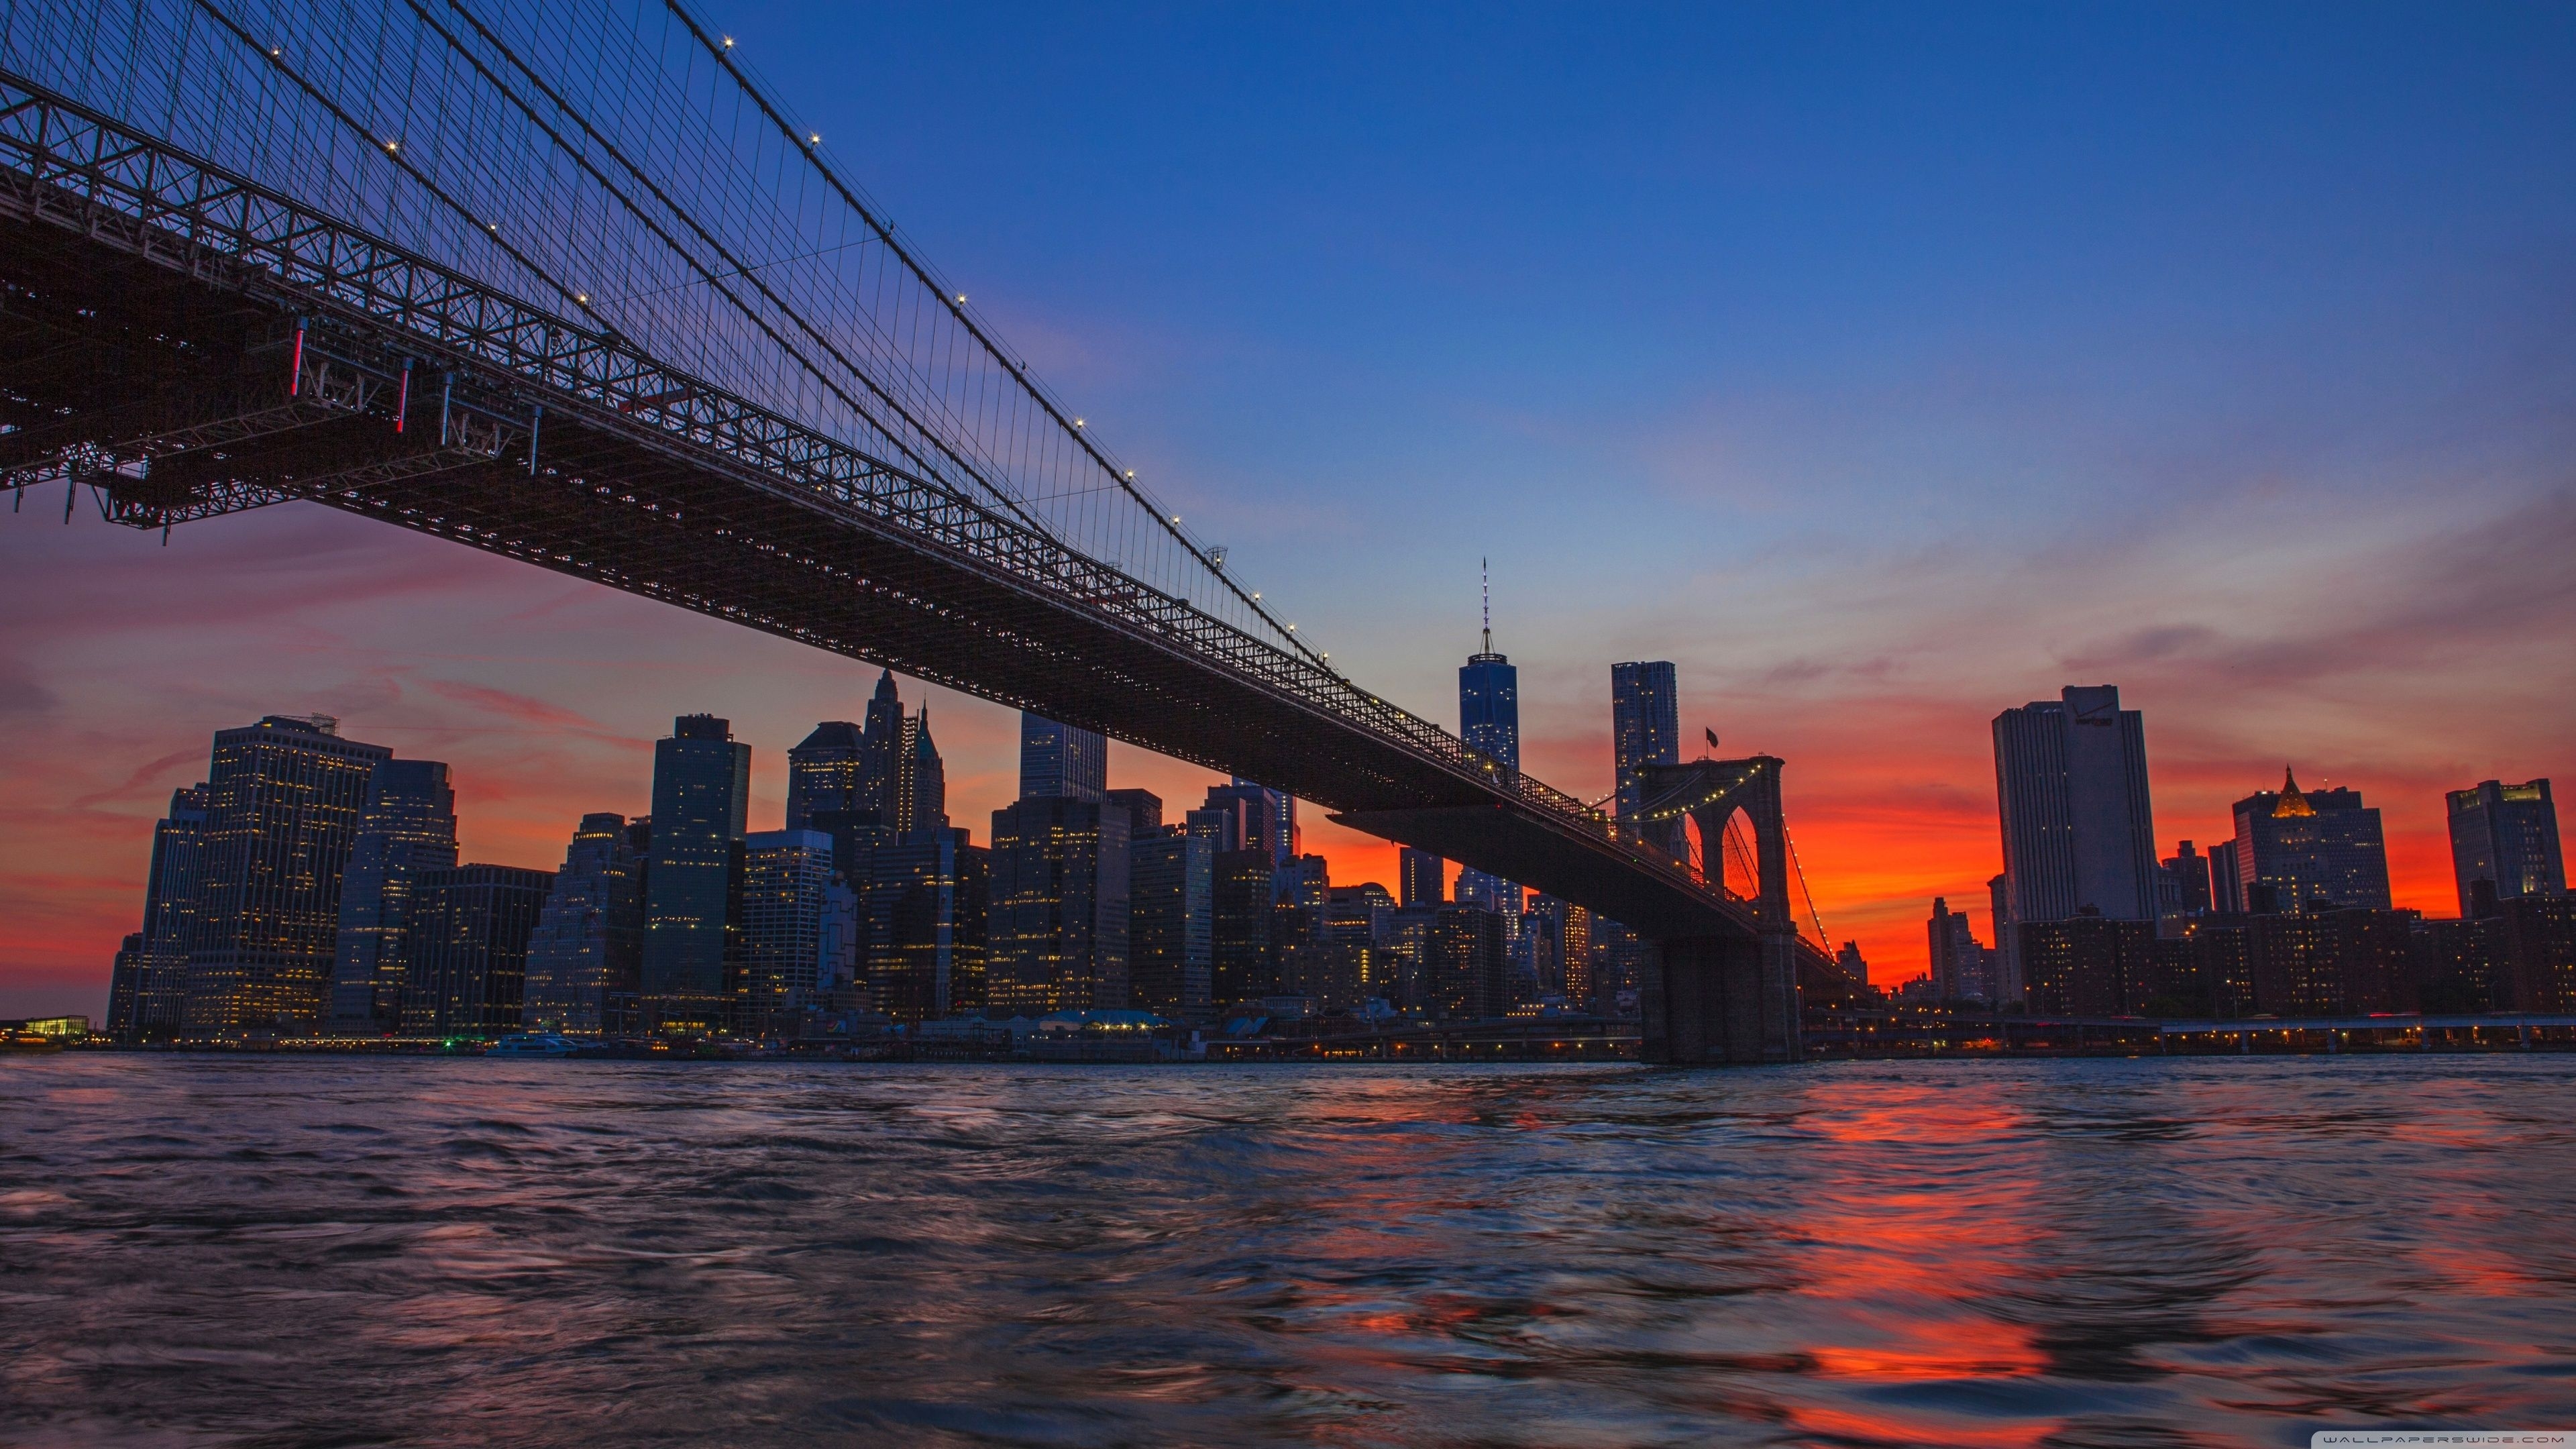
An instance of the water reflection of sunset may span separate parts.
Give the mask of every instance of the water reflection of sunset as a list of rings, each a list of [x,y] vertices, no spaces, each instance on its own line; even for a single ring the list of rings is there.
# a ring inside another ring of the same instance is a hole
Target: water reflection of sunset
[[[11,1394],[54,1423],[99,1404],[223,1405],[226,1425],[320,1426],[303,1380],[329,1375],[379,1386],[328,1427],[398,1437],[421,1416],[514,1423],[530,1401],[562,1407],[564,1436],[612,1414],[621,1434],[765,1442],[835,1435],[912,1442],[1192,1442],[1854,1445],[2269,1444],[2325,1421],[2543,1421],[2576,1413],[2557,1363],[2576,1350],[2558,1301],[2576,1274],[2576,1186],[2561,1172],[2576,1115],[2576,1069],[2560,1058],[1842,1064],[1763,1072],[1242,1067],[1181,1070],[741,1068],[437,1061],[337,1063],[64,1055],[0,1072],[0,1109],[28,1125],[25,1181],[0,1198],[0,1249],[18,1266],[6,1336]]]

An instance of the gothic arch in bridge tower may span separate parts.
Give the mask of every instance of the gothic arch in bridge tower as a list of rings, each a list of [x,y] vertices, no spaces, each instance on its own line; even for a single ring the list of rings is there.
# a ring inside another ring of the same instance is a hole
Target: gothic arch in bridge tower
[[[1686,818],[1712,853],[1723,848],[1728,822],[1741,813],[1754,841],[1754,906],[1759,928],[1756,939],[1690,936],[1664,937],[1639,986],[1645,1059],[1674,1064],[1730,1064],[1794,1061],[1801,1055],[1796,955],[1798,940],[1789,891],[1790,871],[1780,784],[1783,760],[1767,756],[1643,768],[1641,826],[1650,833]],[[1710,880],[1722,880],[1722,862],[1711,862]]]

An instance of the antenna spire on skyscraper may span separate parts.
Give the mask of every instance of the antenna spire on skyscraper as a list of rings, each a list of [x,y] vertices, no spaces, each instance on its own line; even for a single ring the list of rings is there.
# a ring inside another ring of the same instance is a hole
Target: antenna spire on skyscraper
[[[1490,580],[1488,559],[1480,557],[1480,588],[1482,596],[1483,636],[1483,653],[1491,655]]]

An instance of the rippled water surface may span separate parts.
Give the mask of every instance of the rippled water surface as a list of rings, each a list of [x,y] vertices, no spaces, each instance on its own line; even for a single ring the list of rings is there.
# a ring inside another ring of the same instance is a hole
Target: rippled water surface
[[[0,1061],[0,1443],[1204,1443],[2296,1445],[2332,1423],[2576,1428],[2576,1057],[1842,1064],[1727,1074],[1605,1068],[931,1068],[67,1055]]]

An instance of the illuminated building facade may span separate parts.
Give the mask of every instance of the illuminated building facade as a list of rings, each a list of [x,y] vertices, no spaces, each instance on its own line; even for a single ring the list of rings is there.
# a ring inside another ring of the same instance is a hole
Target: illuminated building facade
[[[1100,800],[1058,795],[1025,798],[993,814],[988,983],[992,1007],[1032,1016],[1052,1011],[1125,1008],[1129,983],[1130,859],[1126,812]]]
[[[675,719],[673,735],[657,742],[652,797],[652,840],[640,974],[643,1005],[656,1028],[690,1031],[716,1030],[729,1022],[739,854],[746,832],[751,746],[732,740],[729,721],[708,714]]]
[[[2302,792],[2287,770],[2282,791],[2259,791],[2233,805],[2237,836],[2225,849],[2234,855],[2232,874],[2240,895],[2222,906],[2242,913],[2301,912],[2343,907],[2388,910],[2392,901],[2379,811],[2364,806],[2360,792],[2345,788]]]
[[[195,918],[210,798],[207,785],[174,790],[167,815],[155,826],[129,1016],[121,1021],[110,1015],[109,1031],[124,1041],[167,1038],[181,1027],[186,1003],[189,942]]]
[[[400,1023],[405,975],[405,942],[414,878],[420,871],[453,867],[458,861],[457,829],[449,767],[442,762],[389,759],[377,763],[371,780],[367,808],[343,879],[331,990],[330,1029],[336,1033],[367,1034],[393,1031]]]
[[[522,1022],[531,1029],[586,1035],[624,1035],[638,1030],[637,1000],[640,987],[645,871],[650,845],[650,818],[629,823],[616,813],[594,813],[583,816],[531,936],[526,959]]]
[[[363,823],[374,770],[392,751],[340,737],[335,719],[268,716],[254,725],[216,733],[206,792],[206,815],[185,972],[184,1031],[191,1036],[302,1035],[315,1030],[326,1013],[336,945],[343,874]]]
[[[1130,1006],[1177,1020],[1202,1020],[1211,1009],[1215,854],[1210,840],[1183,827],[1155,824],[1132,838],[1130,885]]]
[[[500,1035],[522,1028],[527,947],[554,882],[554,873],[482,863],[420,871],[414,878],[410,922],[405,934],[406,980],[401,1002],[400,1030],[405,1036]]]
[[[2548,779],[2538,779],[2511,786],[2491,779],[2466,790],[2447,792],[2448,822],[2461,915],[2471,916],[2476,900],[2475,884],[2482,880],[2491,883],[2495,899],[2566,893],[2566,882],[2558,827]]]
[[[1106,742],[1103,735],[1024,712],[1021,725],[1020,798],[1066,798],[1098,805],[1106,794]]]
[[[2115,686],[2070,686],[2057,702],[2042,701],[1998,714],[1992,728],[2009,916],[2014,924],[2072,918],[2088,908],[2112,920],[2154,920],[2156,863],[2141,713],[2121,708]]]

